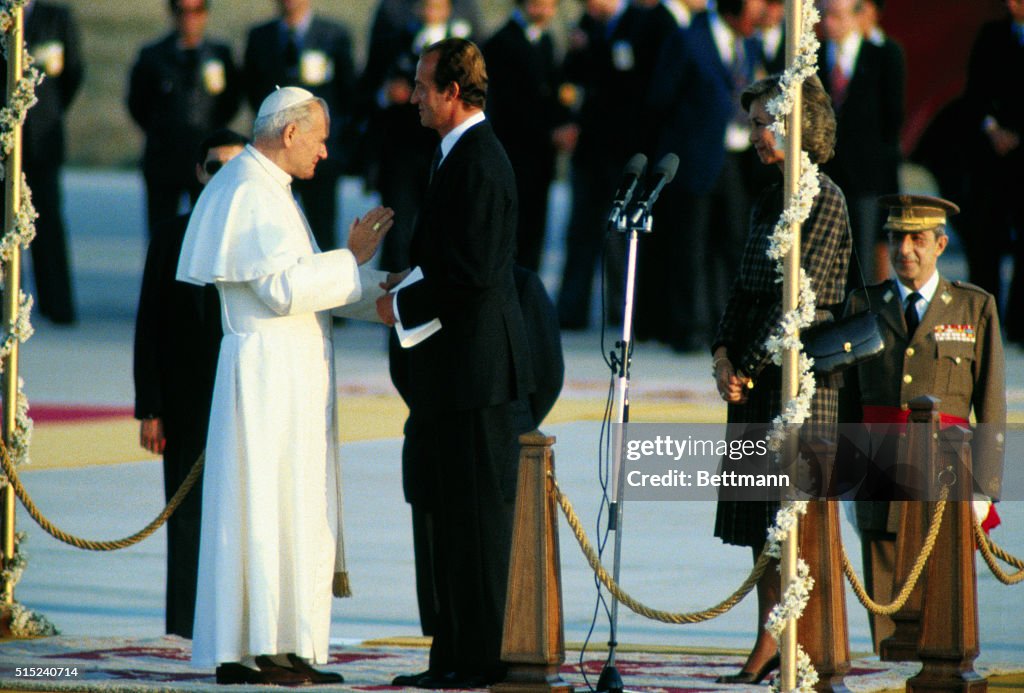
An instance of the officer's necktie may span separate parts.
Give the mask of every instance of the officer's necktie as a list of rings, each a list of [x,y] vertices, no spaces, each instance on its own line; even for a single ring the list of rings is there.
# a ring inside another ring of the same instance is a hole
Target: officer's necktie
[[[904,315],[909,338],[913,336],[920,322],[916,304],[923,297],[917,292],[913,292],[907,296],[907,303]]]

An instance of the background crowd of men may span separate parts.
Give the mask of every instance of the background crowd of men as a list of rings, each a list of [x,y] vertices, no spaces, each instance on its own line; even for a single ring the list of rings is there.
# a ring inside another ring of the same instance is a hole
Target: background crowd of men
[[[749,146],[748,130],[735,98],[747,84],[784,66],[783,0],[581,0],[582,12],[565,35],[555,30],[561,0],[516,0],[506,22],[488,34],[477,0],[380,0],[373,12],[364,67],[356,64],[353,35],[343,23],[320,14],[314,0],[277,0],[277,17],[250,27],[242,52],[207,32],[216,10],[208,0],[167,0],[171,31],[141,48],[125,84],[127,110],[146,138],[141,158],[149,227],[190,207],[199,192],[192,167],[201,138],[234,120],[246,103],[253,110],[275,86],[298,85],[325,99],[332,112],[330,155],[313,180],[297,182],[295,188],[321,248],[338,248],[338,178],[357,175],[396,212],[396,227],[379,256],[382,270],[405,267],[413,217],[422,200],[435,136],[420,126],[410,99],[415,58],[422,47],[449,36],[472,39],[482,46],[491,78],[487,113],[516,170],[520,203],[517,262],[532,270],[542,267],[550,188],[560,155],[567,157],[572,201],[557,302],[562,329],[588,328],[598,265],[607,267],[606,316],[613,324],[621,320],[623,244],[606,241],[606,211],[628,158],[639,151],[655,160],[666,151],[680,155],[679,173],[656,207],[656,231],[641,244],[637,336],[664,342],[684,353],[707,348],[742,242],[752,198],[769,182]],[[825,168],[847,196],[857,252],[850,271],[850,288],[888,277],[877,196],[899,191],[900,131],[904,123],[904,51],[880,26],[884,3],[877,0],[821,0],[819,75],[832,98],[839,121],[837,157]],[[967,87],[955,110],[961,139],[976,143],[967,170],[939,190],[964,208],[958,229],[968,257],[970,279],[1021,311],[1021,280],[1004,289],[999,260],[1007,253],[1020,257],[1021,197],[1010,190],[1022,167],[1020,70],[1003,69],[1024,61],[1020,38],[1021,2],[1008,0],[1011,17],[985,26],[971,55]],[[30,50],[47,75],[26,125],[26,169],[42,216],[33,254],[39,311],[56,323],[74,322],[75,309],[62,224],[60,210],[59,171],[64,158],[63,119],[83,78],[82,50],[71,11],[41,0],[28,4],[26,30]],[[1024,338],[1011,328],[1010,340]]]

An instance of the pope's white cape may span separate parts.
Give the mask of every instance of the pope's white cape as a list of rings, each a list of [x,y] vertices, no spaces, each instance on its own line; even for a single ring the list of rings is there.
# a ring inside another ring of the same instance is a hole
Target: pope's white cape
[[[327,660],[333,574],[345,571],[330,308],[358,301],[364,284],[374,288],[385,274],[361,270],[348,249],[320,253],[288,187],[291,177],[250,146],[215,175],[198,200],[189,222],[178,267],[178,280],[199,284],[214,283],[219,291],[224,332],[217,369],[204,472],[198,588],[192,662],[201,666],[238,661],[248,656],[292,652],[320,663]]]

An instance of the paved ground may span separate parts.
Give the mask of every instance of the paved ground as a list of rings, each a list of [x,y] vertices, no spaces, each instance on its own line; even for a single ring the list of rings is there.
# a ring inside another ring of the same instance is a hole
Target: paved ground
[[[141,183],[134,175],[78,170],[68,175],[67,203],[81,319],[75,328],[58,328],[37,320],[37,333],[22,350],[22,373],[29,398],[36,403],[131,406],[131,345],[135,306],[143,255]],[[335,603],[332,635],[342,641],[417,633],[408,516],[399,485],[400,438],[393,436],[350,443],[344,447],[349,555],[356,597]],[[112,554],[97,554],[67,547],[43,534],[19,508],[19,529],[26,531],[29,564],[17,592],[19,600],[49,616],[66,634],[150,637],[162,634],[164,539],[162,533],[136,547]],[[748,573],[750,560],[747,550],[724,546],[712,536],[714,505],[694,502],[639,502],[627,504],[623,532],[622,582],[635,596],[657,608],[688,611],[708,607],[732,591]],[[160,510],[162,498],[159,464],[140,453],[136,462],[79,469],[24,470],[25,482],[46,512],[68,530],[92,538],[112,539],[135,531]],[[566,335],[567,380],[562,417],[544,431],[558,437],[556,452],[559,479],[593,535],[597,527],[599,414],[609,381],[597,331]],[[634,421],[673,419],[683,401],[693,415],[713,419],[723,414],[712,389],[707,356],[678,356],[662,347],[640,344],[635,351],[631,385]],[[338,382],[352,406],[381,401],[382,411],[393,411],[395,396],[387,379],[383,334],[378,327],[349,324],[338,330]],[[655,624],[620,609],[621,642],[746,648],[753,638],[754,608],[749,600],[726,616],[702,625],[678,627]],[[1024,623],[1017,613],[1024,589],[998,585],[982,566],[979,581],[983,660],[1020,662]],[[561,539],[567,639],[586,638],[595,610],[595,588],[583,558],[563,522]],[[1005,526],[996,531],[996,538],[1017,554],[1024,554],[1024,506],[1015,502],[1001,505]],[[1024,412],[1024,354],[1010,351],[1010,408]],[[852,648],[863,652],[869,646],[864,612],[848,592],[847,600]],[[557,232],[544,271],[545,280],[554,287],[561,258]],[[369,204],[348,181],[343,189],[347,217]],[[853,531],[844,522],[844,542],[859,566],[859,545]],[[607,640],[608,623],[602,612],[593,631],[596,642]],[[956,275],[963,263],[953,255],[943,271]],[[556,229],[565,221],[555,204]],[[1016,454],[1006,461],[1018,471]]]

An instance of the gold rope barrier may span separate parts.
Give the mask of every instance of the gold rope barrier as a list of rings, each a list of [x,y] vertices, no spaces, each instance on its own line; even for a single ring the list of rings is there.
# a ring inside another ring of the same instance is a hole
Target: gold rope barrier
[[[1017,584],[1024,581],[1024,561],[1009,554],[995,544],[981,527],[980,523],[975,520],[974,529],[976,543],[986,563],[997,580],[1007,585]],[[996,561],[997,558],[1018,569],[1017,573],[1009,574],[1002,570]]]
[[[31,517],[38,523],[41,528],[56,539],[79,548],[96,551],[113,551],[131,546],[147,538],[159,529],[180,505],[202,473],[205,459],[205,452],[200,454],[186,478],[160,514],[144,528],[138,532],[122,539],[110,541],[93,541],[80,538],[63,531],[47,519],[38,508],[22,484],[10,459],[6,444],[0,441],[0,463],[15,493],[22,503]]]
[[[665,623],[679,624],[703,622],[719,616],[730,610],[752,590],[764,572],[770,559],[767,553],[763,551],[746,581],[730,596],[718,604],[704,611],[688,613],[674,613],[653,609],[642,604],[630,596],[614,580],[601,563],[600,558],[590,543],[570,501],[562,493],[555,478],[550,474],[551,490],[591,567],[600,581],[618,601],[639,615]]]
[[[842,564],[843,570],[855,594],[862,605],[872,613],[878,615],[891,615],[896,613],[903,607],[917,583],[920,576],[934,548],[942,523],[942,517],[948,497],[949,490],[948,486],[943,486],[922,548],[905,583],[896,598],[889,605],[881,605],[871,599],[859,579],[849,559],[844,546],[842,548]]]

